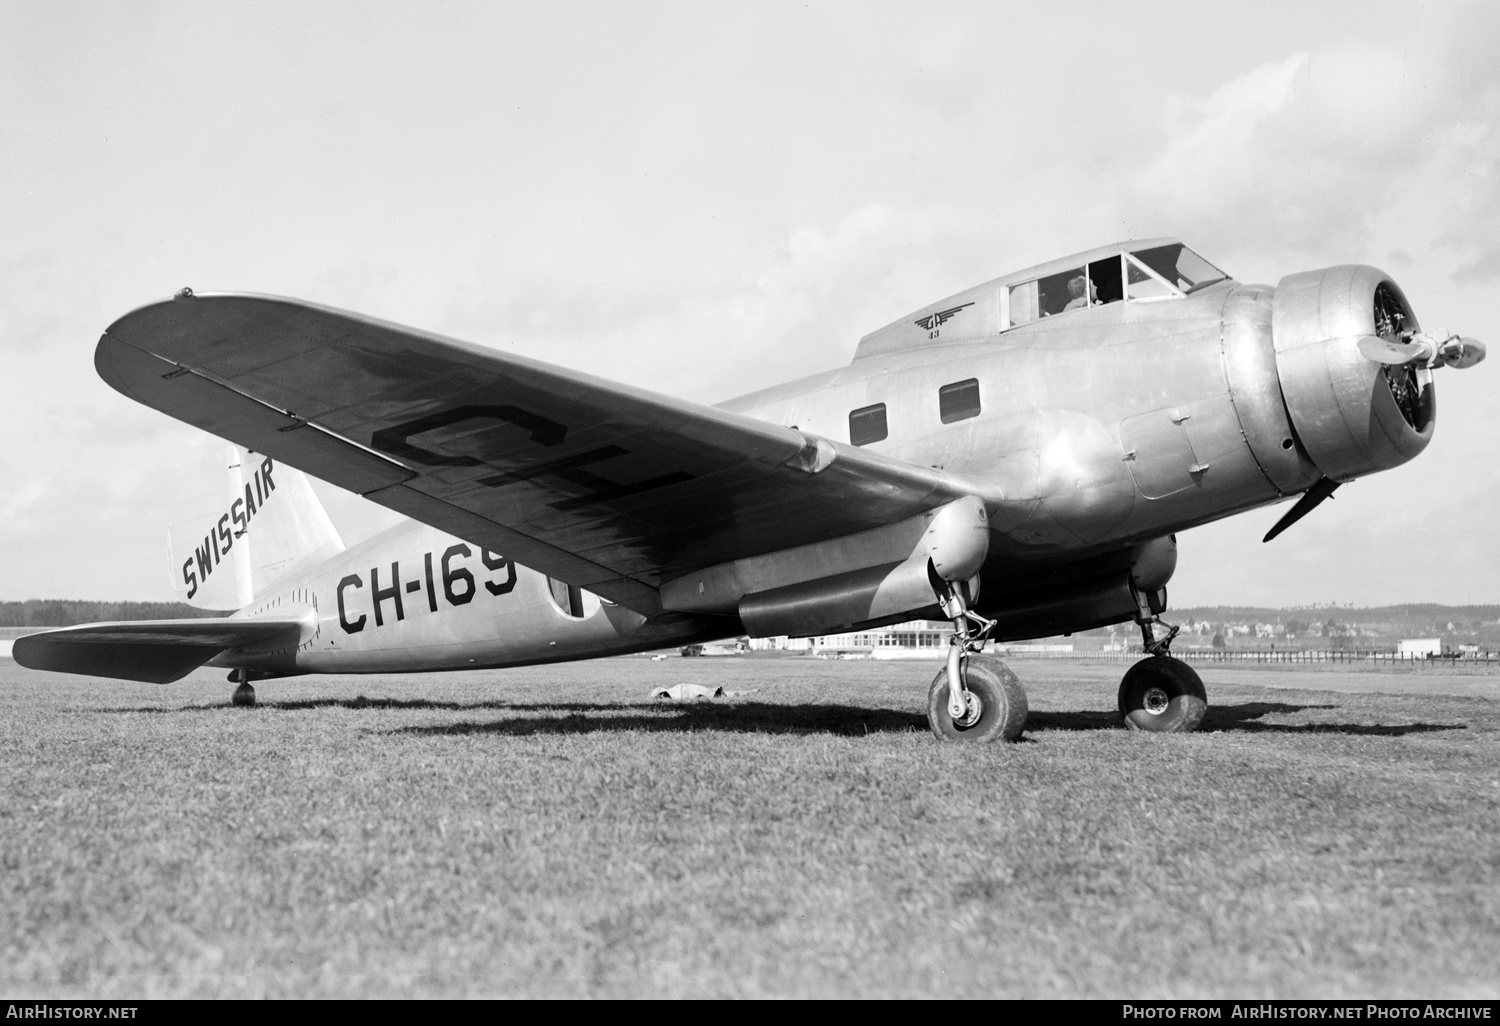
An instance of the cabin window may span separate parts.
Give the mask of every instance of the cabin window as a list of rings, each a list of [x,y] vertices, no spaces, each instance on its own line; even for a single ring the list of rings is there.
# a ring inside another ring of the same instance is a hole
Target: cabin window
[[[554,605],[562,612],[572,617],[581,618],[585,616],[582,591],[579,587],[569,585],[549,577],[547,581],[550,597]]]
[[[879,403],[852,411],[849,415],[850,444],[861,446],[883,440],[888,437],[887,417],[885,404]]]
[[[1037,282],[1033,280],[1011,287],[1009,291],[1009,325],[1014,326],[1029,323],[1038,317],[1037,302]]]
[[[946,424],[977,416],[981,412],[979,384],[976,378],[966,380],[942,386],[939,391],[940,420]]]

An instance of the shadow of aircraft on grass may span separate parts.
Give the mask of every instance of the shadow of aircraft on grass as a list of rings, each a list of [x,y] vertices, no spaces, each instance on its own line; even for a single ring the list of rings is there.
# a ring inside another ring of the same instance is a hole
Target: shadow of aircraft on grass
[[[898,731],[927,731],[926,717],[919,713],[834,705],[776,705],[764,703],[705,703],[664,703],[650,707],[632,704],[514,704],[504,707],[511,711],[564,712],[565,716],[526,716],[486,723],[463,723],[401,727],[388,733],[415,735],[489,733],[515,735],[632,730],[683,732],[701,730],[773,733],[822,733],[851,736]],[[1325,723],[1279,724],[1254,722],[1267,715],[1339,708],[1333,705],[1293,705],[1281,703],[1257,702],[1211,708],[1199,732],[1245,731],[1275,733],[1389,736],[1466,729],[1466,724],[1404,724],[1396,725]],[[1031,712],[1025,734],[1054,730],[1075,731],[1121,730],[1123,725],[1117,712],[1082,711],[1078,712]]]
[[[1302,734],[1339,734],[1363,736],[1402,736],[1407,734],[1468,729],[1464,723],[1437,724],[1427,723],[1394,724],[1308,723],[1291,724],[1256,722],[1266,715],[1296,713],[1307,710],[1336,709],[1338,705],[1296,705],[1272,702],[1250,702],[1237,705],[1210,706],[1199,732],[1239,731]]]
[[[509,711],[534,711],[543,715],[522,716],[484,723],[464,722],[441,725],[416,725],[390,730],[389,734],[425,736],[484,733],[518,735],[638,730],[652,732],[716,731],[779,734],[829,734],[841,736],[860,736],[876,733],[928,731],[927,719],[922,714],[889,709],[820,704],[780,705],[761,703],[717,703],[704,701],[688,703],[594,705],[576,704],[508,705]],[[563,711],[566,715],[545,715]]]
[[[640,703],[519,702],[496,700],[472,702],[358,697],[351,699],[318,699],[261,702],[259,709],[270,711],[304,711],[324,709],[467,712],[486,711],[513,714],[502,720],[406,726],[387,730],[370,729],[370,733],[425,736],[481,733],[520,736],[542,733],[585,733],[636,730],[660,732],[707,731],[851,736],[908,731],[926,732],[927,718],[919,712],[840,705],[712,701]],[[1468,729],[1463,723],[1433,724],[1263,723],[1262,717],[1339,708],[1335,705],[1303,705],[1269,702],[1254,702],[1210,707],[1199,732],[1241,732],[1391,736]],[[1121,718],[1115,710],[1031,711],[1022,737],[1046,732],[1121,731]],[[153,714],[220,711],[231,707],[226,703],[167,708],[153,707],[99,710],[104,712]]]
[[[1255,719],[1271,714],[1289,714],[1311,709],[1333,709],[1334,705],[1296,705],[1281,703],[1257,702],[1233,706],[1210,705],[1200,731],[1236,729]],[[1049,730],[1078,731],[1120,729],[1124,726],[1118,710],[1097,710],[1046,712],[1033,711],[1028,718],[1027,730]]]
[[[368,732],[395,735],[430,735],[488,733],[516,735],[636,730],[681,732],[699,730],[776,733],[821,733],[850,736],[897,731],[928,731],[925,715],[890,709],[821,704],[785,704],[710,701],[641,703],[520,702],[498,700],[459,702],[417,699],[358,698],[264,701],[253,710],[236,711],[242,713],[330,709],[457,712],[486,711],[519,714],[497,721],[418,725]],[[232,708],[228,702],[200,705],[104,709],[100,712],[161,714],[223,711]]]
[[[1304,705],[1270,702],[1251,702],[1235,705],[1210,705],[1198,732],[1207,733],[1236,731],[1274,733],[1391,736],[1439,731],[1467,729],[1465,724],[1431,724],[1425,723],[1389,725],[1376,724],[1310,723],[1292,724],[1255,722],[1266,716],[1293,714],[1311,710],[1337,709],[1336,705]],[[1031,712],[1026,727],[1027,733],[1053,730],[1068,731],[1112,730],[1123,727],[1118,711],[1052,712]]]

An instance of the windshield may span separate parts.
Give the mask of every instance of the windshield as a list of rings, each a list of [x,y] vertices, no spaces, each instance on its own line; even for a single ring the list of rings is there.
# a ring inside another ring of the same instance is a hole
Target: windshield
[[[1184,245],[1176,243],[1132,252],[1133,257],[1187,294],[1211,284],[1226,279],[1227,275]]]

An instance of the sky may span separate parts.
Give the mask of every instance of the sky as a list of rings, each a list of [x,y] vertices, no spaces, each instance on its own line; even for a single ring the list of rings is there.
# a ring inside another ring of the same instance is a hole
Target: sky
[[[93,345],[114,318],[183,288],[271,293],[342,307],[708,403],[849,362],[859,336],[942,297],[1024,266],[1116,240],[1175,234],[1242,281],[1259,282],[1338,263],[1374,263],[1400,283],[1424,326],[1500,343],[1500,4],[1428,3],[716,3],[378,3],[83,3],[0,0],[0,566],[0,597],[171,600],[165,530],[184,482],[223,443],[115,394],[92,370]],[[1259,540],[1286,507],[1255,511],[1181,534],[1173,606],[1500,602],[1500,360],[1465,372],[1438,372],[1438,425],[1430,448],[1407,466],[1352,483],[1271,545]],[[328,485],[318,489],[349,542],[394,522],[394,515]]]

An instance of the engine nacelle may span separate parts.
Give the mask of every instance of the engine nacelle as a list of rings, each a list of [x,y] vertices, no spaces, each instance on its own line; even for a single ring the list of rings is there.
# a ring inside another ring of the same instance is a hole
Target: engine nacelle
[[[982,499],[966,495],[920,517],[923,532],[912,554],[898,563],[886,563],[743,595],[736,610],[747,631],[754,636],[806,636],[838,632],[855,626],[897,622],[936,608],[943,581],[958,586],[970,603],[978,596],[980,570],[989,552],[988,514]]]
[[[1435,416],[1435,399],[1430,370],[1412,363],[1396,366],[1378,363],[1362,355],[1359,340],[1373,335],[1393,341],[1419,328],[1413,312],[1399,287],[1380,270],[1366,265],[1346,265],[1286,276],[1277,286],[1271,315],[1276,365],[1282,393],[1299,444],[1325,477],[1341,482],[1397,466],[1420,454],[1431,438]]]
[[[856,627],[870,627],[923,617],[941,615],[933,585],[932,559],[921,553],[901,563],[864,569],[745,596],[739,603],[738,614],[747,632],[754,637],[790,636],[799,637],[836,633]],[[970,604],[978,597],[980,580],[977,575],[966,581],[955,582]]]

